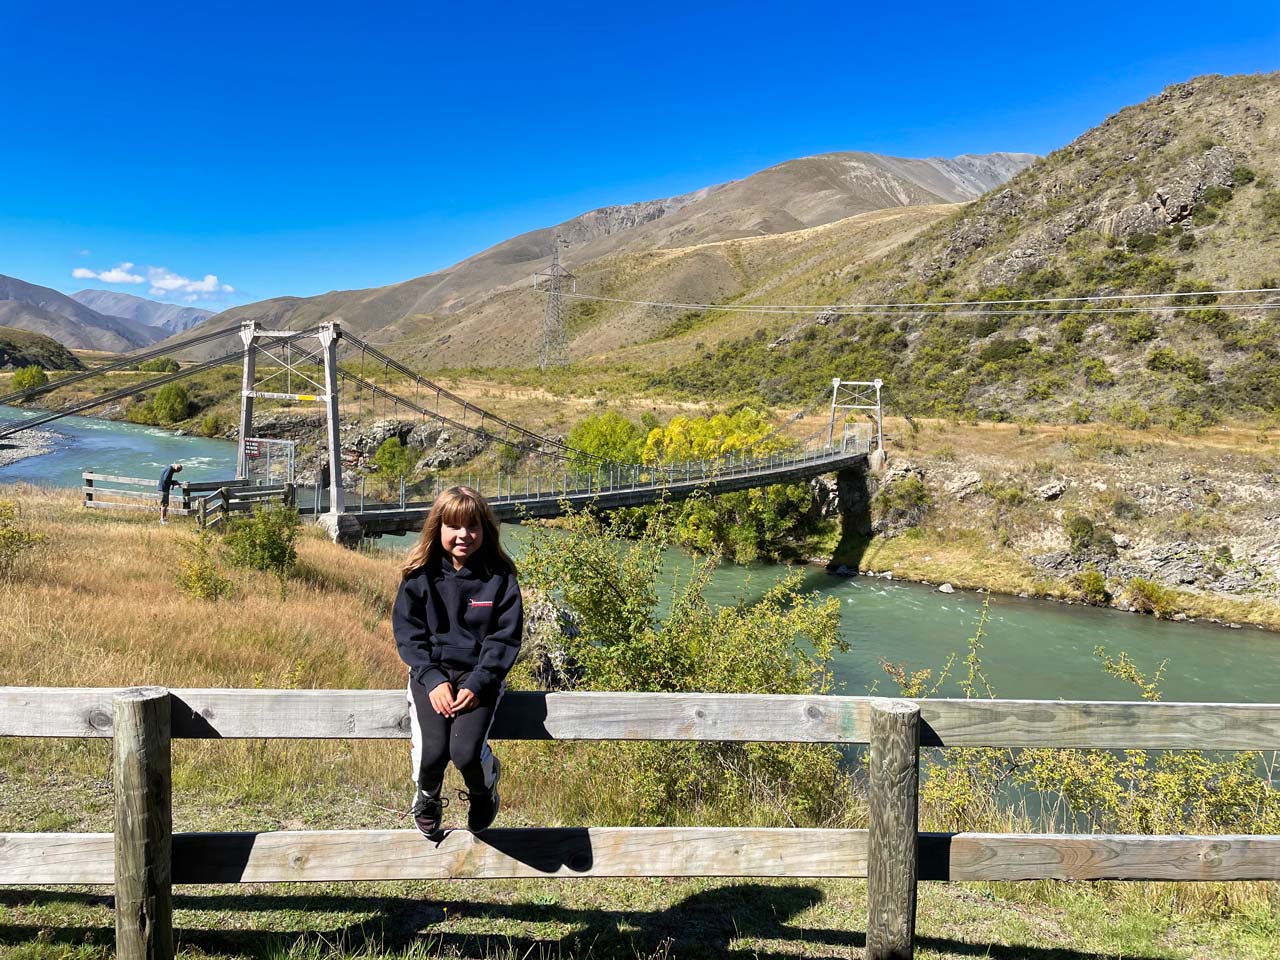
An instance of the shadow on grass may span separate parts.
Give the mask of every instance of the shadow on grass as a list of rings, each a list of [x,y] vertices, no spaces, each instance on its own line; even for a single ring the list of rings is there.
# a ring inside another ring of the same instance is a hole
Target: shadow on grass
[[[434,901],[398,896],[175,894],[173,903],[180,924],[182,911],[206,911],[218,914],[219,929],[175,928],[178,949],[190,952],[268,958],[289,956],[397,954],[417,947],[431,956],[473,958],[655,957],[692,958],[739,956],[775,960],[794,957],[796,953],[730,945],[741,939],[840,949],[842,956],[866,946],[863,932],[792,925],[792,920],[825,899],[821,890],[811,886],[776,886],[744,882],[700,892],[662,910],[583,909],[550,903],[478,903],[460,900]],[[76,947],[109,951],[114,938],[110,919],[104,926],[51,927],[44,924],[0,924],[0,948],[36,942],[55,948]],[[992,945],[918,935],[916,946],[952,955],[997,960],[1107,960],[1111,955],[1060,948]],[[235,928],[227,914],[273,912],[372,914],[370,919],[326,929],[285,932]],[[110,909],[111,896],[65,891],[28,891],[0,890],[0,907],[38,907],[48,917],[57,906]],[[498,927],[512,924],[569,926],[570,932],[539,935],[498,933]],[[437,928],[449,917],[464,918],[472,928],[490,920],[495,933],[460,933]],[[1157,960],[1153,957],[1129,956],[1127,960]]]

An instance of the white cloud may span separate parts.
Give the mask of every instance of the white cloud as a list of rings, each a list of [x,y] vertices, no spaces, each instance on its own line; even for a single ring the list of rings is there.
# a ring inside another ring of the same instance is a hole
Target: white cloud
[[[130,262],[122,262],[115,267],[100,272],[96,272],[85,268],[76,268],[71,272],[74,279],[96,279],[102,282],[120,284],[137,284],[145,282],[145,277],[130,272],[136,264]]]
[[[83,257],[91,256],[91,250],[87,249],[81,249],[78,254]]]
[[[135,284],[150,283],[149,292],[150,296],[190,302],[223,300],[225,296],[237,292],[233,286],[220,281],[216,274],[206,274],[200,279],[194,279],[175,273],[164,267],[150,266],[140,269],[145,271],[145,275],[134,272],[136,264],[132,262],[122,262],[114,267],[99,272],[83,267],[77,267],[72,270],[72,277],[82,280],[94,280],[114,284]]]
[[[212,299],[219,293],[235,293],[234,288],[230,284],[221,283],[215,274],[207,274],[201,279],[193,280],[162,267],[150,267],[147,278],[151,285],[150,293],[154,296],[170,296],[183,295],[187,302],[204,299]]]

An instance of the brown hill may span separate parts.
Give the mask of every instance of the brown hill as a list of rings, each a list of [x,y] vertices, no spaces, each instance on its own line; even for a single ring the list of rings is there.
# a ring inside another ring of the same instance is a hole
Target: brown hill
[[[1006,179],[1033,159],[1029,154],[1001,154],[915,161],[866,153],[839,153],[788,161],[741,180],[666,199],[598,209],[551,228],[529,232],[496,245],[445,270],[383,288],[334,292],[311,298],[278,298],[238,307],[213,317],[201,331],[233,326],[245,319],[258,319],[275,327],[294,329],[325,319],[340,319],[347,328],[376,340],[393,341],[414,333],[438,336],[449,327],[447,319],[501,291],[528,285],[531,275],[547,267],[556,234],[569,241],[565,261],[570,269],[622,253],[668,249],[735,238],[773,235],[832,222],[872,210],[970,199]]]
[[[154,342],[164,333],[127,318],[106,316],[54,290],[0,274],[0,325],[27,330],[50,337],[69,348],[122,352],[127,352]]]

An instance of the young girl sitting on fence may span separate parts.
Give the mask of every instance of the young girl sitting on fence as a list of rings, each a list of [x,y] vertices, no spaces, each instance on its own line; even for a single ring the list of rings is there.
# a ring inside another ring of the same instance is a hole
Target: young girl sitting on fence
[[[492,823],[500,806],[497,788],[500,766],[486,741],[508,672],[515,660],[523,632],[522,600],[514,563],[500,546],[498,522],[491,507],[475,489],[456,485],[439,494],[431,507],[418,542],[409,553],[402,569],[402,581],[393,611],[393,627],[399,655],[410,668],[408,696],[412,729],[412,754],[417,791],[411,813],[424,837],[438,837],[446,801],[440,797],[445,769],[451,758],[468,788],[459,795],[469,801],[468,828],[478,834]]]

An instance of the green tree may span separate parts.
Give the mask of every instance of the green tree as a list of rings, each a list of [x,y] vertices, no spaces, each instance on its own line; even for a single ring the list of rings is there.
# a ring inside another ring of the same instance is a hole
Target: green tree
[[[383,441],[371,459],[372,464],[389,480],[397,481],[412,474],[419,452],[416,448],[403,444],[399,438],[392,436]]]
[[[574,425],[568,436],[568,444],[576,449],[597,457],[624,463],[638,463],[645,438],[642,428],[630,420],[613,411],[588,417]],[[581,468],[590,468],[591,462],[585,459],[574,463]]]
[[[36,365],[31,365],[19,369],[13,374],[12,387],[14,391],[31,389],[45,386],[48,382],[48,376],[42,368]]]
[[[145,361],[139,364],[137,370],[144,372],[149,372],[166,373],[177,372],[180,368],[179,364],[171,358],[167,357],[161,357]]]
[[[192,406],[187,390],[182,384],[172,383],[162,387],[150,405],[155,418],[160,424],[171,424],[185,419],[190,415]]]
[[[718,550],[735,562],[750,562],[763,558],[779,558],[798,550],[797,545],[825,530],[826,524],[812,511],[813,497],[808,484],[797,482],[708,497],[695,497],[685,502],[674,524],[675,537],[682,543],[702,551]],[[733,457],[761,457],[788,449],[791,442],[777,435],[773,425],[763,413],[747,406],[733,412],[707,417],[676,416],[667,425],[650,430],[640,454],[644,463],[655,465],[676,465],[688,461],[715,461]]]

